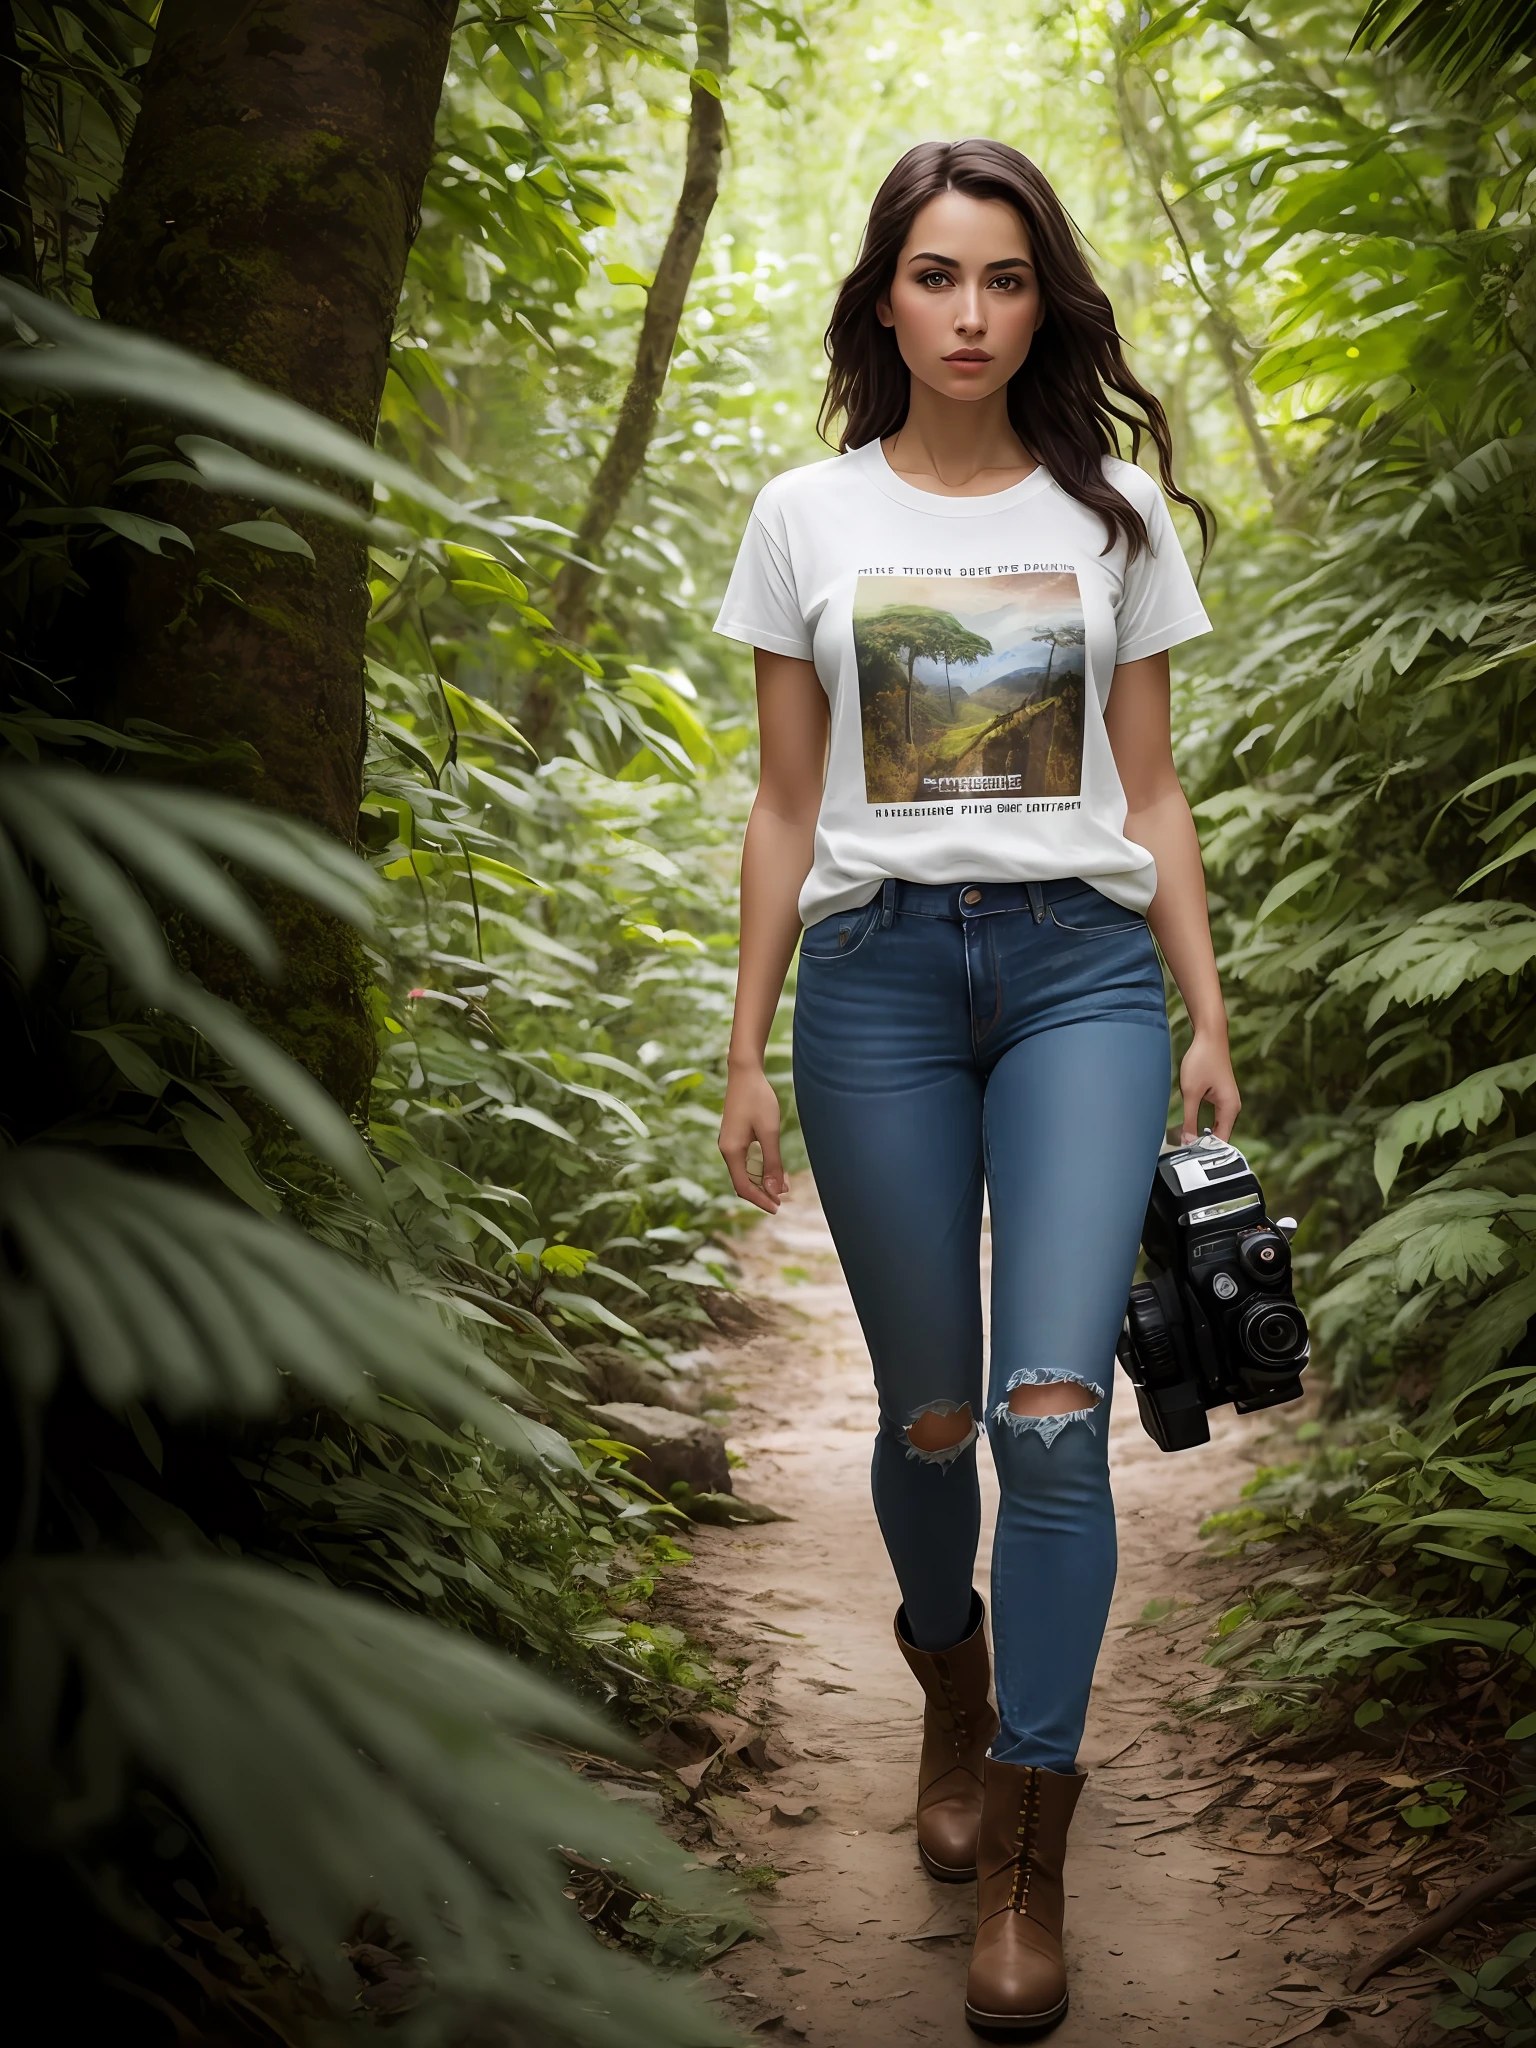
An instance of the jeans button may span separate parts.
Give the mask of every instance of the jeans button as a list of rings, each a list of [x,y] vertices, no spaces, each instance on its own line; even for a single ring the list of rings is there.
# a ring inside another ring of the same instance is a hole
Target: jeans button
[[[982,900],[982,893],[979,889],[972,887],[963,892],[961,899],[962,903],[968,906],[974,906]]]

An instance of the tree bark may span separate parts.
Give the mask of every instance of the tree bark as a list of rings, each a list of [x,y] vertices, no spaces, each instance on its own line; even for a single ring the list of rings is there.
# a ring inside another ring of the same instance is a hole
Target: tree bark
[[[684,179],[668,237],[649,292],[633,370],[610,442],[595,476],[573,552],[596,561],[630,490],[642,470],[654,428],[689,287],[718,192],[725,137],[725,111],[720,99],[696,82],[692,84]],[[569,639],[580,641],[586,632],[596,572],[578,562],[568,562],[557,577],[551,599],[553,622]],[[729,66],[729,0],[695,0],[697,65],[723,81]],[[552,699],[543,700],[546,724]]]
[[[93,257],[93,286],[103,318],[174,341],[294,398],[371,442],[376,429],[396,309],[433,149],[434,123],[451,43],[456,0],[249,0],[239,7],[208,0],[165,0],[144,81],[142,110]],[[92,551],[87,661],[70,664],[97,708],[119,722],[133,716],[241,750],[196,769],[196,780],[303,817],[354,844],[361,785],[365,711],[366,545],[360,536],[319,520],[299,521],[317,559],[265,554],[220,529],[262,510],[170,481],[120,487],[115,501],[188,531],[196,556],[168,543],[165,559],[116,541]],[[262,900],[286,956],[285,982],[272,991],[226,949],[206,947],[192,963],[219,992],[241,1002],[355,1114],[364,1108],[374,1060],[366,962],[356,934],[286,892]],[[102,502],[122,448],[103,443],[99,423],[81,459],[90,502]],[[177,423],[136,420],[125,431],[173,452]]]

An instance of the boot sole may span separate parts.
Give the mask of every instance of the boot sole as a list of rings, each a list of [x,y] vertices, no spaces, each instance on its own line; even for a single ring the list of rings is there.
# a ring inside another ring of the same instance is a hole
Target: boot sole
[[[1067,2015],[1069,2000],[1065,1994],[1059,2004],[1048,2011],[1029,2015],[988,2013],[975,2008],[967,2001],[965,2007],[965,2017],[971,2029],[986,2038],[1003,2041],[1014,2041],[1037,2037],[1055,2028]]]
[[[919,1855],[921,1863],[928,1875],[942,1883],[958,1884],[975,1882],[977,1875],[976,1866],[960,1867],[946,1866],[938,1862],[919,1844]]]

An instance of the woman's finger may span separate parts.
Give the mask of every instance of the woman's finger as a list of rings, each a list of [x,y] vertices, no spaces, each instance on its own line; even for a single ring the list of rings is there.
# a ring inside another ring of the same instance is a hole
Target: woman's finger
[[[1204,1088],[1184,1086],[1182,1090],[1183,1112],[1180,1143],[1187,1146],[1195,1142],[1199,1134],[1198,1127],[1199,1113],[1205,1098]]]
[[[1224,1141],[1229,1139],[1241,1108],[1241,1097],[1234,1084],[1229,1083],[1212,1095],[1216,1110],[1215,1125],[1216,1135]]]
[[[748,1152],[750,1140],[728,1140],[722,1135],[719,1148],[734,1189],[738,1196],[770,1214],[776,1213],[778,1206],[778,1194],[755,1182],[748,1171]]]
[[[763,1165],[761,1185],[765,1191],[781,1199],[787,1194],[787,1178],[782,1165],[778,1131],[759,1134]]]

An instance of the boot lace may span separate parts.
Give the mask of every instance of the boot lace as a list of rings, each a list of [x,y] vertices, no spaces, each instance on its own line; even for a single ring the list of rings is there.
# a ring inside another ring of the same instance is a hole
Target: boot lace
[[[1027,1917],[1029,1894],[1040,1800],[1040,1777],[1037,1769],[1030,1768],[1027,1787],[1019,1812],[1013,1859],[1013,1875],[1008,1903],[1008,1909]]]
[[[962,1698],[947,1668],[939,1674],[944,1711],[948,1718],[948,1731],[957,1748],[963,1749],[970,1743],[971,1735],[967,1707]]]

